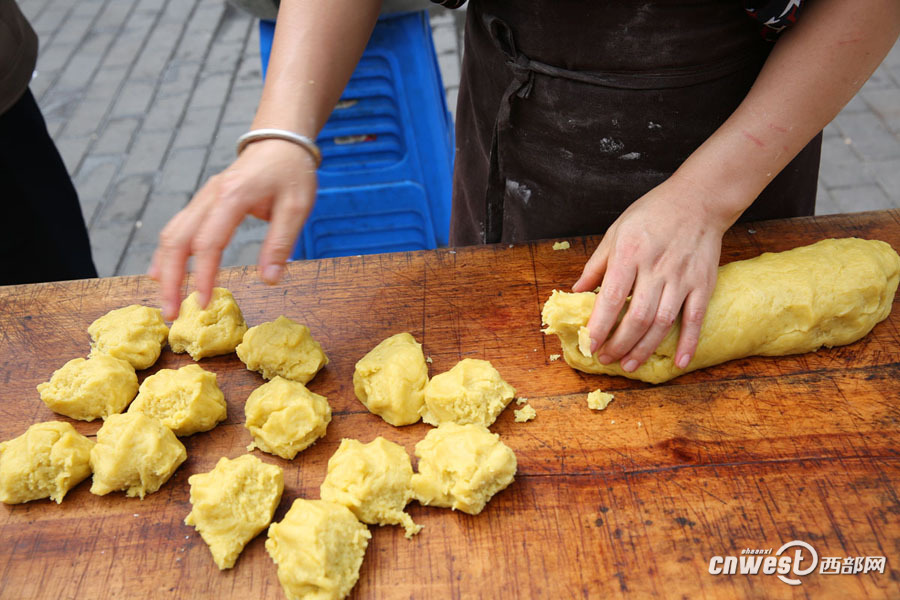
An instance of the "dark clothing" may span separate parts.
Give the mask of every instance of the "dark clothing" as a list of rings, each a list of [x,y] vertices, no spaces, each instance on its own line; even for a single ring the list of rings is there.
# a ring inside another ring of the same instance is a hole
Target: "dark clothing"
[[[0,116],[0,198],[4,219],[4,233],[0,238],[0,285],[97,277],[78,197],[64,164],[46,128],[44,120],[31,92],[27,88],[16,103]]]
[[[758,23],[747,17],[743,1],[731,0],[637,2],[624,0],[471,0],[467,13],[466,42],[457,110],[457,148],[450,241],[453,245],[499,242],[603,233],[633,201],[669,177],[683,161],[727,119],[746,95],[773,46],[758,34]],[[820,142],[818,137],[775,179],[744,214],[742,220],[809,215],[814,211]]]
[[[38,38],[20,10],[15,0],[0,0],[0,114],[6,112],[22,95],[30,82],[37,58]]]

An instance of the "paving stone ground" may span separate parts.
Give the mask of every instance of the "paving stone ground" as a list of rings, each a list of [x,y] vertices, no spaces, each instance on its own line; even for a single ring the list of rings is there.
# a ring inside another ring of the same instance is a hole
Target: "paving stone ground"
[[[233,158],[235,139],[248,129],[262,90],[257,22],[249,15],[219,0],[18,0],[40,37],[41,49],[32,88],[78,190],[89,231],[96,264],[101,276],[145,273],[160,230],[209,176],[225,168]],[[900,47],[898,43],[871,79],[825,131],[817,206],[818,214],[900,207]],[[459,77],[463,12],[430,9],[435,44],[450,109],[455,111]],[[254,264],[267,225],[250,217],[239,229],[223,258],[224,265]]]

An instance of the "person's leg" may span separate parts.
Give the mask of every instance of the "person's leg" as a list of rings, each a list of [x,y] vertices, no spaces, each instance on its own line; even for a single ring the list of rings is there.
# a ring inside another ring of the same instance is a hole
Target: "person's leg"
[[[0,237],[0,285],[98,277],[91,255],[90,245],[77,194],[65,166],[47,129],[41,112],[29,89],[22,98],[0,117],[0,207],[6,220],[4,227],[6,234]]]

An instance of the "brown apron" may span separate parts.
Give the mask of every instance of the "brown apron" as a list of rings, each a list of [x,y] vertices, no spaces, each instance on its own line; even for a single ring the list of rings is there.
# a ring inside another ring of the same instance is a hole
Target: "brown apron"
[[[632,0],[469,0],[465,48],[457,111],[457,148],[450,241],[454,246],[603,233],[629,204],[666,179],[731,114],[749,90],[771,48],[737,0],[639,2]],[[813,214],[821,143],[821,133],[778,175],[744,214],[742,220],[770,219]]]

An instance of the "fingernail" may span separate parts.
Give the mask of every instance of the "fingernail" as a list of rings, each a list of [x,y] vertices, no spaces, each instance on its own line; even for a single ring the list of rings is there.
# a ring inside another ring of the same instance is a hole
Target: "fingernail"
[[[635,370],[638,366],[637,361],[633,359],[626,361],[623,365],[623,370],[627,372],[631,372]]]
[[[612,362],[612,358],[610,356],[606,355],[601,355],[599,356],[598,357],[598,361],[602,364],[608,364]]]
[[[677,358],[676,364],[679,368],[683,369],[687,367],[690,360],[690,356],[686,354],[682,354]]]
[[[272,284],[276,283],[280,280],[283,270],[283,266],[279,265],[270,265],[264,268],[263,277],[267,283]]]

